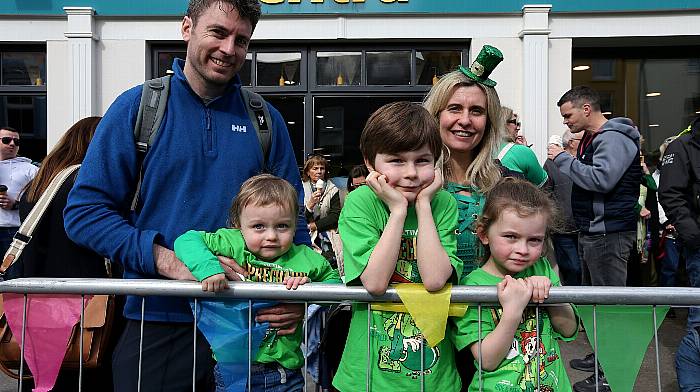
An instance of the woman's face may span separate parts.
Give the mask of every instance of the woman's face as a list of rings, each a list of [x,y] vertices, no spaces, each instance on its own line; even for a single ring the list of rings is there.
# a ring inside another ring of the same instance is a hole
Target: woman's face
[[[440,130],[442,141],[449,148],[452,153],[469,153],[480,143],[483,138],[487,122],[487,101],[486,94],[477,86],[461,86],[456,89],[439,116]]]
[[[312,182],[316,182],[320,179],[324,179],[326,170],[325,165],[321,164],[315,164],[308,169],[306,174],[310,179]]]
[[[360,186],[365,185],[366,179],[366,177],[365,176],[362,176],[358,177],[353,177],[351,180],[351,189],[348,190],[351,191],[358,188]]]
[[[506,120],[506,126],[508,134],[511,139],[511,140],[515,140],[517,138],[519,129],[520,129],[520,122],[519,122],[517,114],[513,113],[513,114],[510,119]]]

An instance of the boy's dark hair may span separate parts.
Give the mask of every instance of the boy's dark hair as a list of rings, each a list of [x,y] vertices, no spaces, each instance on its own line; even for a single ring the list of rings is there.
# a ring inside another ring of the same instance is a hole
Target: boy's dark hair
[[[557,103],[557,106],[560,107],[567,102],[571,102],[574,107],[579,108],[584,104],[588,103],[594,111],[601,112],[600,97],[597,91],[587,86],[581,86],[577,86],[571,89],[564,94]]]
[[[200,15],[209,7],[214,3],[218,3],[218,6],[222,11],[229,12],[236,9],[240,17],[249,20],[251,23],[253,31],[254,30],[261,16],[261,6],[258,0],[190,0],[187,8],[186,15],[192,19],[193,25],[195,25]],[[228,7],[224,8],[224,4],[228,4]]]
[[[547,217],[547,234],[551,231],[558,232],[563,225],[558,208],[548,194],[528,181],[511,177],[504,177],[486,196],[486,201],[482,213],[475,222],[476,232],[486,233],[491,225],[498,220],[503,212],[508,209],[515,210],[519,216],[526,217],[540,213]],[[488,260],[490,253],[488,246],[484,246],[484,261]]]
[[[443,145],[439,132],[439,125],[436,118],[419,104],[403,101],[384,105],[375,111],[368,120],[362,132],[360,140],[360,149],[363,156],[373,166],[377,154],[394,154],[411,151],[415,151],[427,145],[436,160],[440,157]]]
[[[267,206],[274,205],[287,209],[294,218],[293,221],[296,225],[296,218],[298,214],[299,207],[298,202],[298,195],[295,189],[290,183],[283,179],[269,174],[261,174],[250,178],[243,183],[238,194],[235,198],[229,211],[229,226],[236,228],[240,228],[240,216],[243,209],[248,205]]]

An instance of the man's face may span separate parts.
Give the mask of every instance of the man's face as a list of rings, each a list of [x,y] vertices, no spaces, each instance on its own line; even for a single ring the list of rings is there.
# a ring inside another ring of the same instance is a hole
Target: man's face
[[[560,112],[563,118],[563,123],[568,126],[572,133],[578,133],[586,130],[588,126],[588,120],[590,112],[590,104],[582,104],[581,107],[577,107],[571,102],[567,102],[560,106]]]
[[[244,63],[253,29],[249,19],[241,18],[237,10],[232,8],[228,3],[213,2],[194,22],[189,16],[184,17],[181,30],[183,39],[187,44],[187,54],[184,72],[193,90],[201,96],[212,97],[220,94],[228,83],[238,72]]]
[[[19,140],[19,134],[5,129],[1,129],[0,132],[0,158],[3,160],[15,158],[17,156],[19,147],[17,140]],[[5,141],[9,141],[6,145]]]

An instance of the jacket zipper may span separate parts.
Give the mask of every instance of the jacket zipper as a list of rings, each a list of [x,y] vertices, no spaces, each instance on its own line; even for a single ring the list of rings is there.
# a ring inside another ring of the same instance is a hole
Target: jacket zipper
[[[212,152],[213,150],[213,133],[211,125],[211,112],[209,108],[205,108],[206,118],[206,151],[208,152]]]

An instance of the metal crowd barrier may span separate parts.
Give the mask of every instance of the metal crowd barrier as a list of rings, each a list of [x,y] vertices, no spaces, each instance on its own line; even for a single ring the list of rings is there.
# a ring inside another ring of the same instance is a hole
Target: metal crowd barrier
[[[309,303],[336,303],[347,301],[367,303],[368,311],[372,302],[401,302],[397,290],[389,288],[383,296],[373,296],[361,287],[313,283],[301,286],[296,290],[288,290],[282,285],[245,282],[231,282],[229,290],[220,293],[202,292],[200,283],[188,281],[66,278],[62,279],[34,278],[22,278],[0,282],[0,293],[14,293],[25,294],[25,304],[23,326],[26,322],[26,308],[27,294],[67,294],[100,295],[170,296],[194,298],[196,310],[198,299],[224,298],[253,301],[258,300],[269,300],[304,303],[308,309]],[[653,325],[657,325],[656,305],[665,305],[683,307],[700,306],[700,288],[640,287],[570,287],[551,287],[549,298],[542,304],[534,304],[538,320],[541,307],[561,303],[571,303],[579,305],[593,305],[593,331],[595,360],[597,364],[597,336],[596,305],[653,305]],[[481,323],[481,306],[498,304],[496,286],[453,286],[451,293],[451,303],[467,303],[471,306],[478,306],[479,322]],[[654,339],[656,359],[657,389],[661,392],[661,374],[658,335],[654,328]],[[22,359],[18,389],[22,391],[22,380],[24,349],[22,345]],[[421,392],[425,391],[423,364],[421,359]],[[371,318],[368,312],[368,359],[369,355]],[[365,391],[370,392],[369,360]],[[143,334],[143,317],[146,301],[142,301],[141,333]],[[79,392],[82,387],[82,360],[79,372]],[[139,357],[139,392],[141,384],[141,351]],[[193,368],[193,391],[195,391],[196,359]],[[483,390],[482,371],[478,369],[481,390]],[[304,331],[304,344],[308,346],[308,331]],[[248,361],[252,363],[249,334]],[[306,384],[307,364],[305,360],[304,368],[305,390]],[[196,353],[196,321],[193,353]],[[80,323],[82,327],[84,313],[84,300]],[[595,379],[598,380],[598,367],[595,366]],[[540,390],[538,371],[536,390]],[[253,314],[249,313],[249,331]],[[536,347],[540,345],[538,329]],[[250,367],[248,389],[250,390]],[[479,361],[481,356],[481,351],[479,346]],[[424,348],[421,343],[421,356]]]

